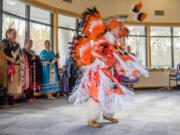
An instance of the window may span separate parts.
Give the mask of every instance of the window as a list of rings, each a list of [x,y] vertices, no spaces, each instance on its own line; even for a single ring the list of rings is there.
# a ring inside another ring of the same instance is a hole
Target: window
[[[59,20],[58,21],[59,30],[58,31],[58,41],[60,58],[61,68],[64,64],[65,65],[67,57],[68,57],[69,49],[68,49],[70,45],[69,46],[69,42],[73,41],[72,40],[74,35],[75,35],[76,19],[76,18],[68,16],[62,15],[60,14],[58,17]]]
[[[170,27],[166,27],[152,26],[151,29],[151,67],[156,68],[167,67],[171,67],[171,34]]]
[[[26,33],[25,26],[26,22],[25,21],[25,4],[21,2],[18,0],[3,0],[3,9],[2,32],[2,38],[5,38],[5,34],[8,29],[10,28],[14,28],[17,32],[17,37],[16,39],[19,44],[20,42],[21,47],[25,46],[24,45],[24,42]]]
[[[22,47],[24,46],[25,36],[26,35],[25,28],[25,21],[21,19],[20,19],[10,16],[4,14],[3,17],[3,30],[2,37],[5,38],[5,34],[6,32],[9,28],[13,28],[16,29],[17,33],[17,37],[16,39],[21,46]]]
[[[174,49],[174,62],[175,68],[180,62],[180,27],[173,27],[173,39],[174,47],[173,45]]]
[[[125,41],[126,43],[126,47],[129,46],[131,46],[131,52],[135,54],[137,58],[141,61],[143,65],[146,65],[146,39],[145,26],[139,26],[131,25],[127,25],[127,27],[129,30],[129,35],[126,39]]]
[[[70,45],[69,46],[69,42],[71,42],[73,38],[74,34],[75,36],[75,31],[68,30],[64,29],[59,29],[58,32],[59,48],[60,60],[61,66],[65,65],[67,56],[68,56],[69,50],[70,49],[68,49]]]
[[[31,19],[30,28],[30,37],[33,41],[33,48],[32,48],[36,53],[37,54],[39,55],[40,53],[44,48],[44,41],[46,40],[50,40],[51,42],[51,31],[52,27],[50,15],[50,13],[52,12],[48,11],[35,7],[31,6],[30,11],[31,15],[30,13],[30,21]],[[51,44],[52,46],[52,43]]]
[[[11,13],[15,15],[17,15],[21,17],[25,17],[25,4],[21,2],[18,0],[3,0],[3,11],[5,11],[9,13]]]
[[[36,7],[31,7],[30,12],[30,20],[32,20],[38,22],[45,23],[46,24],[50,24],[50,12]]]
[[[58,20],[58,26],[60,27],[72,29],[75,29],[76,25],[76,18],[68,16],[67,16],[60,14],[59,13]]]
[[[44,48],[44,41],[46,40],[50,40],[50,26],[43,25],[35,23],[31,23],[30,26],[30,37],[33,41],[33,46],[32,48],[36,53],[38,56],[40,53]]]
[[[3,22],[2,33],[2,37],[5,38],[5,34],[8,28],[15,28],[17,32],[17,43],[18,41],[23,49],[24,45],[25,38],[30,37],[28,36],[29,34],[31,39],[32,38],[34,42],[33,50],[38,54],[44,49],[44,41],[46,40],[50,40],[52,32],[51,31],[52,27],[51,20],[51,12],[46,10],[44,10],[38,7],[31,6],[27,6],[27,5],[19,0],[3,0]],[[30,14],[30,19],[27,15]],[[29,8],[29,7],[30,7],[30,11]],[[27,14],[25,13],[28,12]]]

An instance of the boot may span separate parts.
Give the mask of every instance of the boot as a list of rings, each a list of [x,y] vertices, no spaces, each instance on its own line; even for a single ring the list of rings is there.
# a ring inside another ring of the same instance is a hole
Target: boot
[[[63,96],[66,97],[67,97],[67,94],[65,92]]]
[[[9,105],[0,105],[0,109],[10,109],[13,108]]]
[[[58,98],[61,94],[59,91],[57,94],[57,96]]]
[[[37,102],[39,101],[35,98],[32,98],[33,102]]]
[[[10,106],[12,107],[19,107],[19,104],[15,103]]]
[[[8,99],[9,105],[12,107],[19,107],[19,104],[16,103],[14,97],[15,96],[9,96]]]
[[[27,99],[26,102],[29,103],[34,103],[35,101],[31,98],[29,99]]]
[[[103,119],[106,120],[111,121],[113,123],[118,123],[119,122],[118,119],[114,118],[109,118],[103,115]]]
[[[98,122],[94,120],[90,120],[89,122],[88,120],[88,125],[94,128],[98,128],[102,126],[98,123]]]
[[[52,96],[52,95],[49,91],[47,94],[48,99],[55,100],[56,98]]]

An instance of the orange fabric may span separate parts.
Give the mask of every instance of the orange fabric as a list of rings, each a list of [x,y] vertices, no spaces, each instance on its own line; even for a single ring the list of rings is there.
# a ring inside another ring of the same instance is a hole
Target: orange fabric
[[[147,17],[147,13],[143,13],[140,18],[141,22],[142,21]]]
[[[93,96],[94,101],[97,102],[98,102],[98,95],[100,83],[100,75],[98,71],[93,74],[93,71],[90,71],[90,80],[91,84],[89,88],[90,89],[88,93],[92,98]],[[98,69],[100,70],[115,83],[118,88],[116,89],[108,89],[106,90],[106,94],[109,95],[114,93],[121,94],[125,94],[120,87],[119,84],[115,78],[112,74],[110,70],[110,69],[105,68],[101,68],[99,65]]]
[[[136,10],[140,11],[143,5],[142,2],[139,2],[136,6]]]
[[[88,58],[90,58],[90,54],[91,53],[87,54],[87,50],[85,56],[83,52],[83,54],[84,62],[83,60],[80,56],[80,50],[83,46],[84,48],[84,45],[88,43],[88,41],[89,43],[91,39],[87,37],[86,38],[82,38],[78,40],[77,41],[76,39],[74,44],[76,44],[76,45],[75,49],[71,50],[77,54],[74,56],[74,58],[77,62],[78,67],[79,66],[91,64],[91,62]],[[90,49],[89,47],[88,49]],[[88,59],[88,61],[86,60]]]
[[[126,61],[130,60],[134,61],[132,57],[129,55],[120,55],[118,51],[112,46],[111,45],[111,50],[112,48],[113,52],[117,53],[115,54],[118,55],[122,60],[126,62]]]
[[[123,38],[127,36],[128,35],[128,31],[126,27],[124,26],[123,25],[121,33],[120,38]]]
[[[83,52],[82,56],[82,60],[85,66],[86,65],[90,65],[94,60],[94,59],[91,53],[93,49],[93,47],[90,47],[86,48]]]
[[[112,81],[113,79],[113,81],[116,85],[118,88],[117,89],[107,90],[107,94],[117,93],[120,94],[125,94],[120,87],[119,84],[115,78],[112,74],[110,70],[106,68],[102,68],[101,70],[102,70],[104,74],[110,78]]]
[[[94,72],[96,73],[94,75],[92,71],[90,73],[90,80],[91,84],[90,89],[88,93],[88,94],[94,98],[94,99],[98,99],[98,90],[100,83],[100,76],[98,72]]]
[[[132,76],[136,77],[139,71],[138,70],[134,70],[131,74]]]
[[[121,27],[123,26],[122,22],[117,21],[117,19],[114,19],[110,21],[107,26],[107,30],[110,31],[112,28]]]
[[[105,32],[105,28],[106,30],[104,22],[103,24],[97,24],[97,25],[93,27],[91,34],[92,39],[96,42],[97,41],[98,41],[100,37],[99,36],[103,35]]]
[[[86,24],[85,22],[83,26],[85,28],[82,30],[82,34],[84,34],[88,36],[91,34],[89,30],[90,30],[90,26],[92,22],[97,20],[101,19],[101,15],[99,11],[93,15],[86,15],[85,20]]]
[[[108,44],[107,43],[105,44],[101,43],[103,44],[99,43],[101,44],[96,45],[96,49],[97,47],[96,52],[97,55],[95,56],[94,54],[95,57],[102,60],[102,58],[107,60],[103,62],[105,63],[105,64],[110,67],[114,66],[114,64],[115,58],[114,58],[112,50],[110,49]]]

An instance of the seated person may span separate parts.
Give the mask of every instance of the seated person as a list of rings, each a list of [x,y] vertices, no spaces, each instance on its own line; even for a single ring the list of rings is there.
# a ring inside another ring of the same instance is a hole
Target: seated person
[[[180,62],[177,66],[176,71],[176,79],[179,80],[180,80]]]

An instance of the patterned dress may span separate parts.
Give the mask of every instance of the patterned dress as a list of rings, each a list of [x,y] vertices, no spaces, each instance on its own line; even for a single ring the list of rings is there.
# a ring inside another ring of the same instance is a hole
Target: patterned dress
[[[59,90],[58,75],[57,68],[55,62],[52,66],[49,64],[45,65],[46,62],[50,62],[54,60],[55,56],[55,53],[52,51],[48,51],[44,50],[40,53],[40,57],[43,64],[43,83],[41,85],[41,90],[39,91],[44,92],[60,91]]]
[[[60,72],[59,70],[59,75],[61,80],[60,81],[60,92],[67,93],[69,92],[68,81],[68,76],[67,71],[65,71],[61,70]]]
[[[15,59],[16,60],[15,63],[11,63],[10,61],[7,61],[8,65],[8,81],[7,94],[10,95],[21,95],[22,93],[22,88],[24,84],[23,78],[24,76],[23,59],[24,61],[23,57],[20,47],[20,45],[18,43],[9,41],[10,40],[5,39],[1,41],[7,46],[4,49],[4,54],[5,52],[6,56],[8,56]]]

